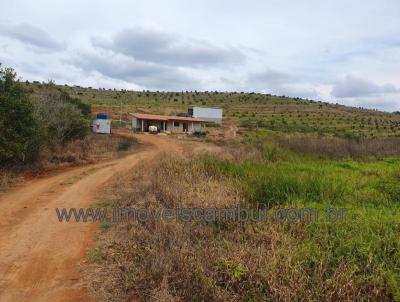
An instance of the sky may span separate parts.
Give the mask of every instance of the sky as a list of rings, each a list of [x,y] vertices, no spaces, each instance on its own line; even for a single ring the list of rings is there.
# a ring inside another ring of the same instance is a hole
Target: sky
[[[303,0],[299,1],[279,0],[196,0],[141,1],[131,0],[96,1],[90,0],[36,0],[0,0],[0,61],[3,67],[13,67],[23,80],[54,81],[58,84],[65,84],[115,89],[174,91],[250,91],[306,98],[388,111],[400,111],[400,0]]]

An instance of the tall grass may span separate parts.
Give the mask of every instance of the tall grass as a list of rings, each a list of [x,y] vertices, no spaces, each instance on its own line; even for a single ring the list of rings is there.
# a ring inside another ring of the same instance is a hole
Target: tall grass
[[[382,158],[390,156],[400,156],[400,138],[380,138],[366,139],[366,138],[357,140],[333,137],[299,136],[280,136],[277,140],[280,145],[293,151],[313,155],[317,155],[334,158],[356,158],[377,157]]]
[[[48,147],[42,148],[40,157],[38,161],[30,165],[18,166],[0,169],[0,191],[5,190],[21,179],[23,175],[33,175],[43,172],[47,170],[56,169],[62,166],[69,165],[73,165],[91,163],[101,160],[114,158],[123,155],[137,144],[137,140],[133,138],[105,135],[90,134],[83,139],[74,141],[61,145],[50,148]]]
[[[259,161],[243,161],[239,163],[227,160],[221,160],[210,158],[205,158],[203,162],[207,171],[213,176],[218,176],[223,175],[237,179],[244,195],[251,202],[265,205],[269,207],[297,200],[307,200],[312,202],[335,203],[342,200],[346,189],[346,185],[339,175],[323,169],[319,165],[321,163],[308,162],[307,164],[301,163],[280,161],[270,160],[270,155],[267,155],[267,160]]]
[[[101,159],[112,158],[122,151],[126,151],[136,144],[136,140],[124,137],[108,135],[90,134],[82,140],[77,140],[58,147],[53,150],[49,150],[45,155],[44,161],[48,161],[51,163],[60,163],[67,162],[74,163],[95,161]]]

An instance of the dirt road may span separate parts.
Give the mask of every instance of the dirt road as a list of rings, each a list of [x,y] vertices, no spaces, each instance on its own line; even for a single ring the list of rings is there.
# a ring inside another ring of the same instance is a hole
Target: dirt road
[[[126,157],[94,165],[76,168],[53,176],[30,181],[17,188],[0,195],[0,301],[86,301],[90,300],[82,282],[79,264],[84,258],[88,249],[94,241],[98,226],[92,223],[59,223],[56,216],[55,208],[88,207],[95,202],[96,194],[116,173],[125,172],[144,160],[153,160],[162,152],[180,152],[180,146],[167,138],[149,135],[138,135],[139,140],[143,145],[140,150]]]

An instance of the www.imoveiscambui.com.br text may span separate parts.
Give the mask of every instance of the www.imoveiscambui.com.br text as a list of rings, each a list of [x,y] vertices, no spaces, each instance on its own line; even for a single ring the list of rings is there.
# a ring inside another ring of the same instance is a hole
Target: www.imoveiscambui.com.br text
[[[347,208],[328,208],[324,209],[310,208],[289,208],[259,209],[239,207],[231,208],[163,208],[157,209],[122,207],[114,207],[112,208],[56,208],[56,214],[59,222],[98,222],[125,223],[136,222],[143,223],[152,220],[161,220],[165,222],[181,221],[182,222],[237,222],[241,223],[246,222],[265,222],[270,221],[280,223],[289,222],[293,223],[298,222],[311,222],[315,221],[338,222],[342,222],[345,218],[347,212]]]

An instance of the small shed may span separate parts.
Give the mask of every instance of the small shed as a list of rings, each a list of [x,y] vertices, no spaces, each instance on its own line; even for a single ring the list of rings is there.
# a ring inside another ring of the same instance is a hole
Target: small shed
[[[96,114],[96,118],[93,122],[92,127],[92,131],[95,133],[111,134],[111,121],[108,114],[104,113],[98,113]]]

